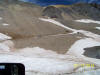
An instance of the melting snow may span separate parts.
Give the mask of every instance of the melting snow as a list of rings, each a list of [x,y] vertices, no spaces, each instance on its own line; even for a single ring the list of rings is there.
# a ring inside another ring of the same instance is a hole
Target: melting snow
[[[6,35],[2,33],[0,33],[0,40],[2,40],[13,39],[11,37]]]
[[[0,17],[0,20],[2,20],[2,17]]]
[[[8,62],[19,63],[23,63],[25,65],[26,71],[30,70],[31,71],[37,72],[52,73],[63,73],[70,72],[70,69],[72,72],[72,70],[74,66],[73,67],[74,62],[65,62],[53,59],[45,58],[36,58],[32,57],[34,58],[24,57],[19,55],[17,56],[13,55],[9,55],[5,54],[7,55],[3,54],[4,55],[0,54],[0,61],[3,62]]]
[[[9,26],[9,24],[5,23],[1,24],[4,26]]]
[[[100,21],[97,21],[89,19],[82,19],[80,20],[74,20],[77,22],[88,23],[93,23],[100,24]]]
[[[92,47],[96,46],[100,46],[100,42],[98,42],[90,38],[84,38],[86,39],[82,39],[77,41],[73,44],[69,50],[70,51],[66,53],[77,55],[78,56],[79,54],[79,56],[83,54],[84,52],[84,48]]]
[[[60,59],[62,58],[57,59],[59,58],[53,58],[54,57],[57,55],[57,53],[46,50],[38,47],[33,47],[35,48],[25,48],[21,50],[13,52],[4,53],[0,54],[0,62],[7,62],[11,63],[9,62],[18,63],[23,63],[25,65],[26,69],[26,71],[32,71],[37,72],[50,73],[55,74],[59,73],[59,74],[63,73],[67,73],[72,72],[74,68],[74,64],[78,64],[78,63],[82,64],[80,62],[76,62],[71,60],[71,61]],[[59,54],[58,55],[58,57],[60,57]],[[65,57],[64,55],[65,58],[69,56],[67,56]],[[51,56],[49,56],[50,54]],[[52,58],[50,57],[52,56]]]
[[[0,43],[0,50],[6,51],[10,51],[10,48],[6,45],[2,43]]]
[[[55,24],[59,26],[69,30],[76,31],[76,30],[68,27],[62,24],[61,23],[54,20],[53,19],[49,19],[39,18],[40,20],[50,22]]]
[[[13,42],[8,39],[11,39],[11,37],[6,35],[2,33],[0,33],[0,51],[10,51],[12,47],[13,46],[14,46]]]
[[[96,29],[100,30],[100,27],[96,27]]]
[[[12,48],[13,50],[14,44],[12,41],[8,40],[5,41],[0,43],[0,51],[11,51]]]

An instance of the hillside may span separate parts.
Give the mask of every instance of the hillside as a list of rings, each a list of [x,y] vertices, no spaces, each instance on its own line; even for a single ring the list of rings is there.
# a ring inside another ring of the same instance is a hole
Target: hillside
[[[79,75],[83,75],[86,71],[87,74],[91,71],[92,74],[94,71],[99,74],[100,70],[100,9],[90,4],[77,4],[69,6],[61,6],[63,5],[57,6],[50,6],[42,7],[34,4],[21,2],[14,2],[16,1],[8,3],[6,2],[0,2],[0,62],[14,62],[23,63],[25,66],[27,75],[35,74],[36,75],[72,75],[78,72],[79,73],[83,73]],[[94,64],[94,67],[91,68],[87,66],[82,67],[81,64]],[[79,64],[76,67],[75,64]],[[85,72],[82,71],[84,70]]]

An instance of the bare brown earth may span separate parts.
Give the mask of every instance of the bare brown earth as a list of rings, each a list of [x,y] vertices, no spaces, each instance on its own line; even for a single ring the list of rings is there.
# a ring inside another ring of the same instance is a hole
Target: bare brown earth
[[[31,5],[25,4],[21,3],[23,4],[12,4],[5,6],[0,5],[0,17],[4,18],[0,21],[1,26],[0,24],[0,33],[3,33],[8,35],[12,37],[12,41],[14,42],[16,48],[33,47],[37,46],[48,50],[52,50],[57,52],[60,53],[66,53],[66,52],[70,47],[78,38],[76,36],[72,35],[66,35],[72,31],[70,31],[55,25],[51,23],[41,21],[37,18],[43,17],[41,16],[41,12],[43,9],[42,7]],[[7,26],[3,26],[2,23],[6,23],[10,25]],[[63,34],[61,35],[58,34]]]

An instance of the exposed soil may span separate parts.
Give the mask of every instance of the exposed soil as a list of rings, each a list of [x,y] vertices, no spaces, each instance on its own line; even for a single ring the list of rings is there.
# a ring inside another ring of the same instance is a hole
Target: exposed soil
[[[0,17],[4,18],[1,20],[0,21],[0,33],[3,33],[12,37],[13,38],[12,40],[14,43],[16,48],[17,48],[34,47],[38,46],[45,49],[50,50],[56,51],[58,53],[63,53],[63,54],[67,52],[74,42],[80,39],[80,38],[77,37],[83,37],[83,35],[78,35],[80,34],[74,35],[70,35],[69,33],[73,32],[68,30],[67,30],[52,23],[46,22],[39,20],[39,18],[44,17],[52,17],[50,18],[54,19],[71,28],[80,30],[80,29],[93,32],[93,33],[100,34],[100,31],[94,28],[100,25],[96,24],[88,24],[75,22],[74,20],[79,19],[87,18],[94,19],[96,19],[92,16],[83,15],[86,13],[85,12],[90,10],[92,11],[92,9],[96,9],[96,10],[99,15],[99,10],[93,7],[92,7],[89,5],[83,6],[85,5],[80,5],[65,7],[61,7],[57,8],[52,6],[46,8],[42,7],[33,4],[27,3],[19,2],[17,3],[6,4],[6,7],[5,4],[1,4],[0,7]],[[9,24],[8,26],[4,26],[1,24],[5,23]],[[81,10],[81,6],[84,9]],[[94,15],[96,13],[90,13]],[[87,7],[88,7],[86,10],[85,8]],[[87,10],[90,8],[91,7],[91,9]],[[80,10],[82,11],[79,13]],[[55,10],[54,12],[52,11]],[[86,11],[84,12],[82,12],[83,11]],[[99,19],[98,17],[97,19]]]

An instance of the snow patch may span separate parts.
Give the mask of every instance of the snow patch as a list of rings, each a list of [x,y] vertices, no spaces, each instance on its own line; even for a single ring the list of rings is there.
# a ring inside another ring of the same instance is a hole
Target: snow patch
[[[35,57],[31,58],[30,58],[18,55],[19,56],[15,55],[11,55],[3,54],[4,55],[0,54],[0,62],[7,62],[11,63],[9,62],[13,63],[11,62],[16,63],[23,63],[25,66],[27,72],[28,70],[31,71],[37,72],[52,73],[63,73],[70,72],[71,69],[71,72],[74,66],[73,65],[75,62],[68,61],[68,62],[61,61],[53,59],[45,58],[33,58]]]
[[[1,20],[4,18],[0,17],[0,21]]]
[[[71,47],[67,53],[69,54],[73,54],[77,56],[81,56],[84,52],[84,48],[92,47],[96,46],[100,46],[100,42],[98,42],[90,38],[84,38],[86,39],[82,39],[75,42]]]
[[[88,37],[93,38],[96,40],[98,40],[99,37],[100,39],[100,35],[87,31],[83,30],[77,30],[77,32],[83,34]]]
[[[25,48],[21,50],[13,52],[5,53],[0,54],[0,62],[4,62],[11,63],[9,62],[14,63],[23,63],[25,65],[26,71],[40,72],[44,73],[57,74],[68,73],[72,72],[74,68],[74,64],[78,64],[78,63],[82,64],[80,62],[76,62],[71,60],[71,61],[60,59],[62,58],[56,59],[58,58],[52,58],[55,57],[57,54],[57,57],[60,57],[58,53],[58,56],[57,53],[43,49],[44,48],[35,47],[33,48]],[[64,55],[65,58],[69,56],[67,56],[65,57]]]
[[[4,26],[9,26],[9,24],[5,23],[1,24]]]
[[[12,51],[10,50],[14,48],[14,43],[12,41],[8,40],[5,41],[1,43],[0,44],[0,51]]]
[[[100,27],[96,27],[96,29],[100,30]]]
[[[88,23],[93,23],[100,24],[100,21],[97,21],[89,19],[82,19],[80,20],[74,20],[77,22]]]
[[[50,22],[59,26],[72,31],[76,31],[76,30],[68,27],[64,25],[59,22],[56,21],[52,19],[47,18],[49,19],[40,18],[39,19],[43,21]]]
[[[11,37],[6,35],[2,33],[0,33],[0,41],[4,40],[13,39]]]
[[[20,49],[16,54],[18,53],[19,54],[23,56],[29,57],[33,57],[34,54],[34,56],[43,57],[55,57],[59,55],[57,53],[50,50],[46,50],[42,48],[37,47],[29,48],[28,47],[26,48]],[[51,54],[53,55],[50,55]]]
[[[64,25],[59,22],[56,21],[52,19],[47,18],[49,19],[40,18],[39,19],[43,21],[50,22],[57,25],[62,27],[68,30],[70,30],[74,32],[69,34],[72,34],[79,33],[83,34],[88,37],[90,37],[96,39],[100,41],[100,38],[99,40],[100,36],[100,35],[98,35],[94,33],[87,31],[83,30],[79,30],[73,29]]]

